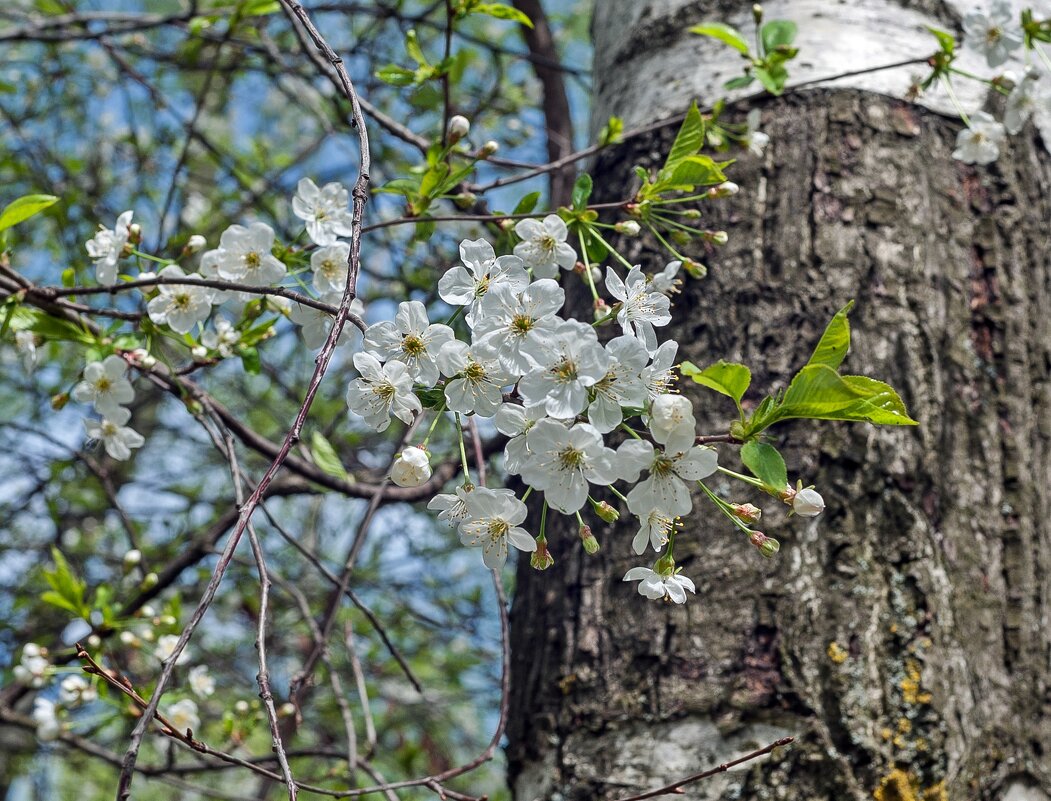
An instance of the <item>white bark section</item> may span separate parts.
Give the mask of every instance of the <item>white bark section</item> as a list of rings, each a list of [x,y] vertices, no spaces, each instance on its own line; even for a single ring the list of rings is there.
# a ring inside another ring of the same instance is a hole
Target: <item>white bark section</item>
[[[595,71],[603,74],[593,112],[593,128],[596,132],[612,114],[623,118],[627,130],[685,110],[694,98],[703,108],[721,97],[738,98],[756,94],[756,85],[730,94],[721,88],[725,81],[742,74],[743,62],[737,51],[714,39],[687,33],[690,26],[707,21],[719,21],[735,26],[751,43],[755,36],[750,3],[741,1],[729,15],[711,11],[712,4],[688,0],[598,0],[594,18]],[[938,48],[926,25],[956,33],[958,43],[962,41],[961,19],[982,5],[972,2],[945,2],[957,15],[955,19],[939,18],[902,7],[891,0],[858,0],[836,3],[825,0],[774,0],[762,3],[766,20],[787,19],[797,22],[799,55],[788,66],[790,76],[788,86],[930,55]],[[915,79],[930,73],[924,64],[827,81],[819,86],[859,89],[902,99]],[[1017,58],[994,70],[988,67],[982,54],[960,46],[956,67],[985,78],[1009,69],[1020,76],[1025,65]],[[956,75],[952,85],[966,113],[980,109],[986,101],[988,86]],[[958,116],[946,89],[938,84],[916,101],[935,112]],[[1051,11],[1048,0],[1008,0],[1017,15],[1026,7],[1039,14]],[[1051,108],[1042,109],[1036,120],[1045,142],[1051,142]],[[1042,81],[1051,83],[1051,76],[1041,64]],[[651,41],[668,37],[667,25],[674,31],[669,41]],[[1051,57],[1051,45],[1043,48]],[[1020,58],[1025,50],[1014,51]]]

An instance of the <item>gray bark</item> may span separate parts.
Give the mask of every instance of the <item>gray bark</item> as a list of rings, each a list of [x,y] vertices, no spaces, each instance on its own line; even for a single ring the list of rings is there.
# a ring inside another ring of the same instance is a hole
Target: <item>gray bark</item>
[[[963,166],[950,158],[959,123],[899,100],[848,88],[795,94],[761,106],[772,144],[764,158],[745,156],[731,170],[741,194],[702,209],[710,227],[729,230],[730,244],[704,256],[711,275],[685,286],[669,336],[681,342],[680,356],[704,364],[725,357],[753,367],[752,400],[787,384],[833,312],[854,297],[854,341],[845,371],[880,377],[898,388],[920,427],[909,429],[795,422],[774,431],[791,473],[823,491],[829,509],[816,520],[787,519],[767,497],[762,529],[783,542],[779,557],[767,562],[699,497],[675,555],[699,591],[684,607],[648,602],[620,579],[628,567],[650,561],[630,557],[631,519],[609,526],[590,520],[604,548],[588,558],[569,524],[549,538],[556,565],[537,574],[522,560],[513,614],[513,700],[508,752],[515,799],[613,799],[675,780],[788,734],[798,742],[759,763],[687,789],[685,798],[824,799],[1049,801],[1051,795],[1051,531],[1045,511],[1051,506],[1051,161],[1034,128],[1012,139],[1009,152],[988,169]],[[673,129],[623,147],[593,167],[604,200],[622,198],[633,165],[662,159]],[[703,431],[726,431],[733,405],[686,382],[680,387],[695,401]],[[660,260],[652,242],[631,243],[636,259]],[[733,447],[719,446],[722,464],[739,466]],[[737,501],[763,502],[737,491]]]

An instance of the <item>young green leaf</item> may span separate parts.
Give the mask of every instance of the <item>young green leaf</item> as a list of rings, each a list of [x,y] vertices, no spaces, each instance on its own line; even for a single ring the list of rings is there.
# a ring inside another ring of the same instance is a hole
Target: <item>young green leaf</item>
[[[849,303],[837,312],[827,326],[821,338],[807,363],[808,365],[817,364],[824,364],[834,369],[838,368],[847,354],[850,344],[850,330],[848,315],[855,304],[852,299]]]
[[[513,214],[530,214],[536,206],[540,198],[541,192],[535,191],[524,196],[518,203],[514,209]]]
[[[683,362],[680,366],[680,373],[684,376],[692,378],[694,382],[732,398],[740,410],[740,400],[750,384],[751,376],[749,368],[742,364],[728,362],[722,360],[702,370],[690,362]]]
[[[704,122],[695,101],[693,102],[678,132],[669,152],[662,171],[672,169],[684,159],[697,153],[703,144],[704,138]]]
[[[38,194],[36,195],[27,195],[16,199],[6,206],[0,214],[0,231],[5,230],[37,214],[57,202],[60,198],[50,195]]]
[[[763,25],[760,30],[760,38],[764,48],[764,54],[769,54],[779,46],[786,46],[791,44],[795,37],[797,30],[796,23],[788,20],[773,20]]]
[[[482,3],[474,6],[471,10],[471,13],[478,13],[487,15],[498,19],[511,20],[519,23],[529,28],[533,28],[534,26],[530,18],[523,12],[511,6],[499,3]]]
[[[700,35],[707,36],[717,39],[734,48],[744,55],[748,55],[749,49],[746,39],[734,28],[721,22],[706,22],[689,28],[689,32]]]
[[[899,396],[889,385],[871,378],[858,376],[842,377],[833,369],[822,363],[805,367],[796,375],[774,413],[772,422],[795,418],[800,418],[868,422],[884,425],[913,425],[918,424],[909,417]]]
[[[768,486],[782,492],[788,485],[786,462],[774,446],[755,440],[743,444],[740,453],[742,461],[751,472]]]
[[[582,173],[575,181],[571,196],[573,209],[577,211],[583,211],[586,207],[592,191],[593,183],[591,176],[586,173]]]
[[[311,455],[315,464],[325,473],[334,477],[344,480],[350,480],[349,475],[342,464],[334,448],[320,431],[314,430],[311,435]]]

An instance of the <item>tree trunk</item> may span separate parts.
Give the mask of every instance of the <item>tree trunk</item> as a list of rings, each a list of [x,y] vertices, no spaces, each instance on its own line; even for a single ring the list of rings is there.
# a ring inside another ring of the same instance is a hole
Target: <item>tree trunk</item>
[[[885,95],[837,86],[760,102],[771,145],[763,159],[745,155],[730,170],[741,194],[703,207],[707,226],[729,231],[730,244],[701,258],[711,269],[706,281],[687,280],[668,335],[681,343],[679,356],[703,365],[724,357],[752,366],[751,400],[785,385],[807,356],[830,315],[853,297],[853,346],[844,371],[875,376],[897,387],[920,427],[893,429],[858,424],[795,422],[773,430],[794,479],[816,484],[829,506],[821,518],[788,520],[767,497],[762,529],[783,543],[777,559],[765,560],[700,497],[678,543],[676,558],[698,589],[684,607],[647,601],[620,579],[629,567],[653,561],[631,556],[632,518],[610,527],[590,520],[603,548],[588,558],[570,526],[550,537],[555,566],[537,574],[522,560],[513,614],[513,693],[508,755],[516,801],[613,799],[673,781],[790,734],[797,743],[745,768],[687,788],[686,798],[935,800],[954,799],[1051,800],[1051,527],[1045,513],[1051,506],[1051,160],[1032,126],[1013,139],[999,161],[985,169],[962,165],[950,158],[959,122]],[[653,117],[642,88],[629,104],[606,84],[625,80],[610,64],[632,48],[676,48],[688,24],[721,16],[706,3],[606,1],[597,5],[596,36],[616,24],[621,43],[596,42],[596,123],[629,107],[635,123]],[[623,145],[591,170],[606,200],[622,198],[635,163],[650,165],[666,153],[674,128]],[[681,381],[695,403],[702,432],[725,431],[733,412],[728,400]],[[639,88],[672,80],[645,62],[621,65]],[[660,258],[652,242],[637,241],[633,255],[649,264]],[[721,464],[739,467],[735,449],[720,445]],[[684,110],[696,85],[685,79],[677,110]],[[674,110],[663,89],[658,102]]]

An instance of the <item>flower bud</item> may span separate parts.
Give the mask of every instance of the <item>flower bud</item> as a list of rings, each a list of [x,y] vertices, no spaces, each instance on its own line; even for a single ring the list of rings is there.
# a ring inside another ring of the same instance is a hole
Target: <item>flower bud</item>
[[[469,209],[477,202],[477,197],[474,193],[468,192],[464,192],[453,197],[453,203],[459,208],[465,210]]]
[[[494,140],[488,140],[483,145],[481,149],[481,156],[486,157],[493,155],[499,151],[499,144]]]
[[[825,504],[822,497],[817,491],[812,488],[806,488],[797,491],[791,501],[792,511],[796,514],[803,517],[814,517],[820,514],[825,508]]]
[[[208,349],[202,345],[196,345],[191,350],[191,354],[195,360],[203,360],[207,358]]]
[[[207,240],[203,235],[197,234],[193,234],[189,238],[183,249],[182,254],[186,256],[194,254],[202,250],[207,244]]]
[[[709,231],[705,233],[704,237],[706,241],[712,244],[720,246],[725,245],[728,241],[728,235],[726,231]]]
[[[530,565],[533,569],[541,571],[545,570],[555,563],[548,549],[546,539],[541,540],[537,539],[537,549],[530,555]]]
[[[418,487],[427,481],[432,474],[428,453],[422,447],[407,447],[400,453],[391,468],[391,480],[399,487]]]
[[[278,708],[277,712],[279,717],[290,717],[294,715],[296,710],[295,706],[291,702],[287,702]]]
[[[119,637],[120,642],[124,645],[131,648],[138,648],[141,646],[141,642],[137,636],[133,632],[125,630],[125,631],[120,632]]]
[[[516,223],[516,221],[512,219],[504,219],[500,220],[498,224],[501,229],[506,232],[513,230]]]
[[[742,521],[748,524],[752,524],[759,521],[762,514],[762,510],[749,503],[747,504],[735,504],[731,506],[732,511],[735,516]]]
[[[641,204],[635,203],[630,203],[625,206],[625,210],[629,215],[639,217],[642,213],[642,209]]]
[[[608,524],[616,523],[620,516],[619,512],[607,502],[603,501],[594,505],[594,509],[598,517]]]
[[[639,223],[633,220],[617,222],[614,227],[617,232],[629,236],[638,236],[641,230]]]
[[[250,711],[250,707],[248,702],[244,700],[238,700],[234,705],[234,710],[236,714],[241,715],[245,715]]]
[[[779,542],[775,539],[767,536],[763,533],[758,531],[753,531],[750,537],[750,541],[759,551],[762,556],[766,558],[771,558],[777,554],[779,550]]]
[[[131,355],[138,364],[145,368],[150,368],[156,365],[157,360],[144,348],[139,348],[132,351]]]
[[[128,242],[134,245],[140,244],[142,240],[142,229],[140,224],[136,223],[132,223],[128,228]]]
[[[94,650],[100,648],[102,644],[102,640],[100,636],[96,634],[91,634],[86,640],[88,647]]]
[[[709,197],[714,198],[721,198],[737,194],[739,191],[739,186],[733,182],[728,181],[711,188],[708,192]]]
[[[134,549],[128,551],[123,558],[122,564],[125,573],[129,572],[141,563],[142,556],[141,551]]]
[[[752,9],[752,13],[754,21],[758,24],[762,21],[763,17],[763,7],[759,4],[753,4]]]
[[[447,139],[450,144],[454,144],[467,136],[470,130],[470,123],[467,118],[461,115],[454,115],[449,120],[447,128]]]
[[[68,393],[60,393],[51,397],[50,402],[51,408],[55,411],[59,411],[65,407],[68,404],[70,397]]]
[[[704,279],[707,275],[707,266],[688,258],[683,261],[683,268],[692,278],[699,279]]]
[[[610,315],[610,308],[604,299],[598,298],[593,305],[593,316],[595,323]]]
[[[682,230],[673,230],[669,235],[669,237],[675,244],[684,245],[689,244],[692,238],[692,235]]]
[[[684,218],[693,220],[700,219],[702,215],[699,209],[690,208],[681,213]]]
[[[600,548],[600,544],[594,536],[590,526],[586,524],[582,524],[579,529],[578,533],[582,542],[583,547],[587,554],[591,555],[597,552]]]
[[[159,581],[159,575],[155,572],[151,572],[145,576],[140,586],[141,589],[146,590],[156,586]]]

